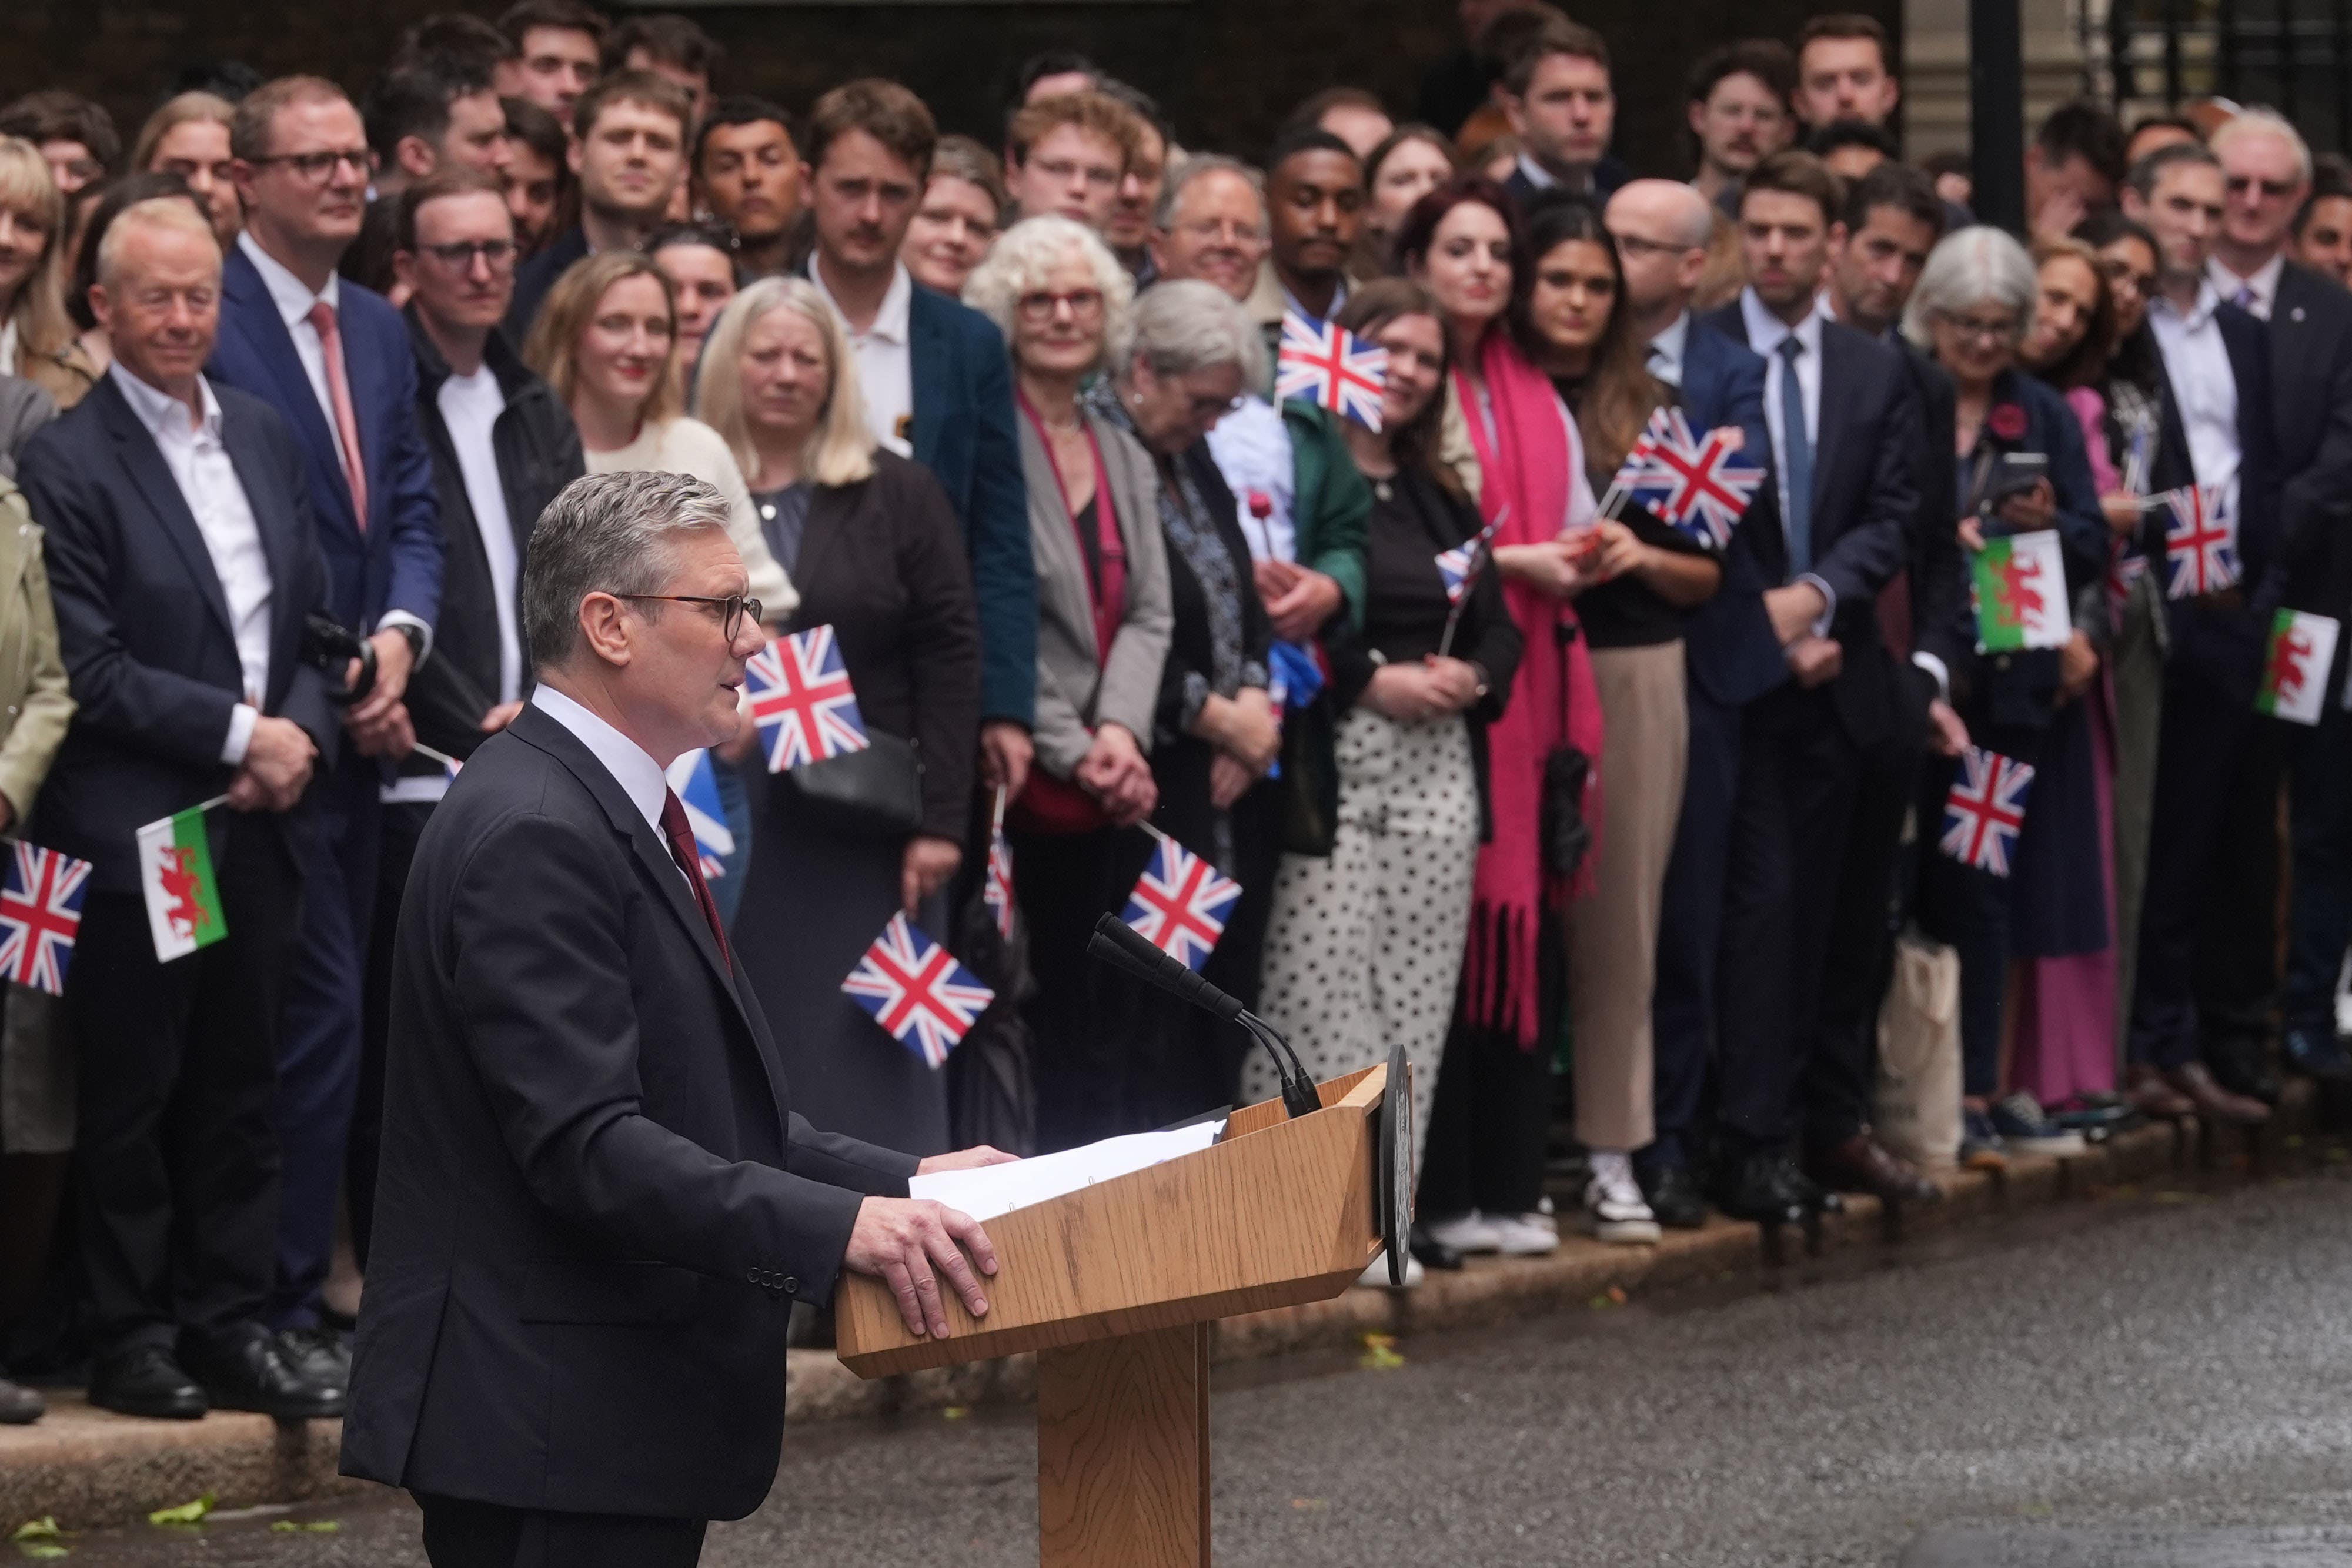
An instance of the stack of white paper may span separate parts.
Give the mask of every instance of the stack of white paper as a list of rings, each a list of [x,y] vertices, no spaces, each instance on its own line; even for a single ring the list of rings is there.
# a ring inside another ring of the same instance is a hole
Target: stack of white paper
[[[935,1200],[982,1221],[1153,1166],[1207,1149],[1214,1144],[1225,1124],[1221,1118],[1171,1130],[1119,1136],[1069,1150],[992,1166],[916,1176],[908,1183],[912,1198]]]

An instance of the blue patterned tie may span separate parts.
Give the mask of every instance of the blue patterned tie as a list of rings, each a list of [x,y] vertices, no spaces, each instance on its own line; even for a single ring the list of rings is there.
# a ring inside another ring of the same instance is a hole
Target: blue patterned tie
[[[1811,510],[1813,455],[1796,361],[1804,350],[1801,340],[1792,334],[1782,340],[1778,350],[1783,361],[1780,393],[1787,500],[1785,529],[1790,577],[1807,572],[1811,564]]]

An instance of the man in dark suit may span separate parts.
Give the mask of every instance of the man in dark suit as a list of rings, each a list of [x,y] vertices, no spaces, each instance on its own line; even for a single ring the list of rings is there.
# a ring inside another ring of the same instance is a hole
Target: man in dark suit
[[[23,487],[43,524],[61,649],[78,707],[26,837],[93,863],[63,1007],[79,1055],[77,1149],[80,1236],[96,1351],[89,1394],[99,1406],[141,1416],[195,1418],[214,1406],[297,1418],[341,1413],[343,1381],[313,1380],[262,1320],[275,1256],[279,1163],[271,1114],[280,998],[294,956],[301,885],[294,840],[316,827],[303,792],[337,732],[320,674],[301,660],[305,616],[325,608],[328,588],[296,442],[265,403],[201,375],[217,325],[220,248],[208,225],[183,203],[158,200],[130,206],[107,233],[91,303],[114,346],[114,365],[77,409],[34,437],[24,456]],[[205,936],[194,906],[151,920],[136,834],[143,825],[211,801],[202,819],[226,934],[164,962],[158,941]]]
[[[2255,603],[2258,611],[2279,603],[2343,620],[2352,615],[2352,298],[2333,279],[2285,259],[2289,231],[2311,188],[2311,152],[2294,125],[2270,110],[2254,109],[2218,131],[2210,146],[2224,172],[2225,212],[2207,272],[2218,293],[2267,324],[2282,482],[2280,535],[2275,559]],[[2284,1061],[2296,1071],[2339,1082],[2352,1077],[2352,1064],[2336,1033],[2332,999],[2352,925],[2352,716],[2329,700],[2315,732],[2290,732],[2294,857],[2289,966],[2282,1002]],[[2214,975],[2223,994],[2201,999],[2207,1012],[2237,1013],[2239,1028],[2223,1036],[2208,1028],[2208,1060],[2225,1084],[2261,1088],[2273,958],[2268,918],[2246,921],[2223,953],[2239,983]],[[2275,864],[2275,811],[2250,824],[2272,841],[2271,863]],[[2347,650],[2340,648],[2326,690],[2342,691]]]
[[[2173,649],[2166,667],[2150,854],[2127,1041],[2127,1086],[2146,1109],[2249,1124],[2267,1119],[2264,1103],[2216,1080],[2200,1049],[2210,1043],[2200,1003],[2200,952],[2218,918],[2273,928],[2273,877],[2260,856],[2228,853],[2233,820],[2244,840],[2265,836],[2243,818],[2275,812],[2280,758],[2273,729],[2254,711],[2267,628],[2253,604],[2279,552],[2282,519],[2269,337],[2262,322],[2219,297],[2207,272],[2211,243],[2224,214],[2225,177],[2210,152],[2189,143],[2163,148],[2132,168],[2123,195],[2125,214],[2149,228],[2158,243],[2158,284],[2147,315],[2169,386],[2150,485],[2158,492],[2193,484],[2221,488],[2225,510],[2236,518],[2242,585],[2168,604]],[[2263,955],[2232,963],[2231,989],[2268,993],[2273,960]],[[2150,513],[2146,538],[2152,559],[2163,560],[2164,514]]]
[[[1526,147],[1504,188],[1521,207],[1541,193],[1559,189],[1602,203],[1630,178],[1630,171],[1607,152],[1612,138],[1615,105],[1607,43],[1596,31],[1561,16],[1548,19],[1506,62],[1495,92],[1515,134]]]
[[[985,783],[1018,794],[1031,763],[1036,672],[1036,586],[1009,371],[1002,334],[980,313],[916,285],[897,257],[923,188],[938,132],[929,109],[904,86],[869,78],[847,83],[819,99],[812,112],[803,175],[816,236],[807,273],[832,303],[851,337],[869,423],[877,442],[932,469],[963,524],[980,613],[982,674],[982,771]]]
[[[415,372],[400,316],[380,296],[336,277],[335,265],[360,228],[370,158],[358,112],[336,86],[299,76],[266,84],[241,103],[230,134],[247,227],[224,264],[220,335],[207,373],[270,403],[292,432],[305,457],[305,484],[329,574],[331,614],[375,650],[374,687],[345,710],[342,757],[316,784],[320,831],[305,837],[302,952],[289,990],[278,1078],[278,1119],[283,1162],[278,1277],[270,1316],[308,1349],[318,1376],[345,1376],[349,1364],[339,1337],[319,1324],[360,1059],[362,973],[375,883],[383,762],[404,756],[414,740],[405,697],[409,676],[428,653],[439,603],[442,544],[429,458],[415,422]]]
[[[733,737],[745,661],[763,637],[718,491],[688,476],[633,471],[576,481],[544,513],[530,540],[522,615],[538,685],[522,714],[480,748],[425,830],[401,916],[377,1228],[344,1437],[344,1471],[411,1490],[423,1506],[425,1548],[436,1567],[552,1563],[667,1568],[697,1561],[707,1520],[748,1515],[772,1486],[780,1452],[789,1308],[830,1298],[844,1269],[888,1280],[911,1333],[945,1334],[941,1277],[976,1316],[994,1262],[985,1232],[965,1215],[905,1197],[911,1175],[1005,1159],[987,1148],[923,1161],[813,1129],[793,1111],[772,1036],[717,918],[684,810],[663,778],[677,755]]]
[[[1822,1192],[1793,1162],[1798,1091],[1818,1037],[1824,963],[1864,757],[1895,724],[1895,675],[1879,631],[1876,594],[1903,566],[1917,505],[1918,398],[1899,352],[1822,315],[1814,290],[1843,228],[1839,183],[1810,154],[1787,151],[1759,162],[1743,187],[1740,227],[1750,285],[1710,323],[1766,358],[1765,409],[1774,462],[1775,513],[1746,521],[1763,576],[1762,610],[1781,646],[1790,678],[1751,704],[1744,716],[1717,988],[1722,1155],[1716,1171],[1717,1204],[1734,1217],[1773,1219],[1823,1204]]]

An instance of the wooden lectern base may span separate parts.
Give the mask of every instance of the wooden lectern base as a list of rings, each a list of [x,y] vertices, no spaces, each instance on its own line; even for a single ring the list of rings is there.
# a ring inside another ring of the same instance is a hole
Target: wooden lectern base
[[[1211,1561],[1209,1412],[1209,1323],[1204,1322],[1038,1352],[1037,1387],[1041,1568],[1206,1568]]]

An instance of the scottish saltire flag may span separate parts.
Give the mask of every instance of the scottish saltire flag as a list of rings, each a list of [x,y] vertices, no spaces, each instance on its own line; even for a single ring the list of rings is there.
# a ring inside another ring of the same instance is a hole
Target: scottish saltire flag
[[[2282,608],[2276,612],[2267,645],[2262,685],[2255,700],[2258,712],[2310,727],[2319,724],[2324,706],[2326,680],[2332,664],[2341,625],[2336,619]]]
[[[724,859],[735,852],[735,838],[728,826],[716,779],[715,764],[708,749],[697,749],[679,756],[666,772],[668,787],[680,798],[694,835],[700,868],[706,883],[724,876]]]
[[[1971,558],[1971,592],[1977,621],[1977,643],[1979,653],[2061,648],[2070,641],[2072,631],[2062,546],[2054,531],[1993,537]]]
[[[866,748],[870,745],[832,626],[825,625],[779,637],[747,662],[746,681],[753,717],[772,773]]]
[[[897,913],[841,985],[842,991],[865,1010],[887,1032],[933,1068],[939,1068],[994,998],[994,993],[961,965],[947,949],[913,925],[902,912]]]
[[[1699,542],[1718,549],[1726,548],[1763,480],[1765,469],[1744,455],[1731,432],[1710,431],[1703,437],[1694,435],[1680,407],[1664,407],[1654,412],[1643,436],[1636,444],[1616,479],[1631,498],[1642,504],[1663,522]]]
[[[1014,907],[1013,856],[1004,832],[1000,825],[992,830],[982,892],[985,904],[992,914],[1001,936],[1009,941],[1013,934]]]
[[[1284,316],[1277,356],[1276,402],[1301,398],[1353,419],[1374,432],[1381,428],[1381,399],[1387,362],[1387,350],[1360,340],[1338,326],[1307,319],[1293,312]]]
[[[2176,600],[2215,592],[2234,585],[2240,578],[2237,518],[2228,508],[2220,486],[2191,486],[2166,493],[2157,500],[2168,509],[2170,520],[2166,532],[2167,599]]]
[[[1172,840],[1161,836],[1153,857],[1132,891],[1121,918],[1149,940],[1198,972],[1211,955],[1243,890],[1240,885]]]
[[[2026,798],[2035,771],[2031,766],[1972,746],[1963,755],[1961,774],[1955,779],[1947,800],[1940,850],[1963,863],[1999,876],[2008,877],[2023,821]]]
[[[26,842],[13,843],[0,883],[0,979],[60,996],[78,936],[82,902],[91,863]]]

